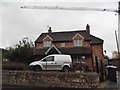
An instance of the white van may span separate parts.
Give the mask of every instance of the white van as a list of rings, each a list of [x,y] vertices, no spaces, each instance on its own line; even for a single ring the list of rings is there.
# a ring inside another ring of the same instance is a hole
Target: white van
[[[70,55],[58,54],[52,54],[54,55],[49,55],[38,61],[36,61],[29,64],[31,65],[29,65],[34,71],[47,70],[61,70],[65,72],[69,72],[72,67],[72,60]]]

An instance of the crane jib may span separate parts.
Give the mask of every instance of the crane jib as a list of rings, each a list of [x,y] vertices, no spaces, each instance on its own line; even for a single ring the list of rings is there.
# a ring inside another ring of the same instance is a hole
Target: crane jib
[[[83,11],[87,10],[86,11],[88,10],[89,11],[104,11],[115,12],[119,12],[120,10],[108,9],[95,8],[81,7],[67,7],[53,6],[24,6],[20,8],[27,9],[42,9],[55,10],[72,10],[81,11],[79,10]]]

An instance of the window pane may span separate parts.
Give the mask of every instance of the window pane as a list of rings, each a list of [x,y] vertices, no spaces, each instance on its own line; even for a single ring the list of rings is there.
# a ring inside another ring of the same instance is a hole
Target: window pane
[[[61,43],[61,47],[65,47],[65,43]]]
[[[52,56],[47,58],[46,57],[46,61],[54,61],[54,56]]]
[[[50,47],[51,45],[51,41],[44,41],[43,44],[44,42],[44,47]]]
[[[85,56],[82,56],[81,59],[81,63],[85,63],[86,60]]]
[[[82,40],[74,40],[74,46],[82,46]]]
[[[79,45],[82,46],[82,40],[79,40]]]

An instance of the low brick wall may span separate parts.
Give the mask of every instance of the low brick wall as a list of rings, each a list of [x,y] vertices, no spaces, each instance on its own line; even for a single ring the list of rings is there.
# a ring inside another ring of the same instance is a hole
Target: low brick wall
[[[99,78],[98,74],[94,73],[84,73],[68,72],[69,73],[61,72],[41,72],[25,71],[3,71],[2,74],[2,80],[3,78],[2,83],[4,85],[17,85],[24,86],[43,87],[47,88],[49,87],[53,88],[55,87],[60,88],[58,87],[63,88],[96,88],[99,84]]]

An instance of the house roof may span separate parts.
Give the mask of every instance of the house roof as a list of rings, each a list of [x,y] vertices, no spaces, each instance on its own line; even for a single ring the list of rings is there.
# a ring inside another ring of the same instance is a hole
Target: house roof
[[[73,47],[69,48],[58,48],[59,51],[63,54],[84,54],[82,55],[87,54],[89,54],[87,55],[91,54],[91,48],[89,47]],[[47,51],[49,48],[44,48],[42,49],[36,49],[34,53],[34,55],[44,55]],[[51,50],[53,50],[52,48]],[[59,53],[59,52],[58,51],[58,53]]]
[[[42,33],[35,42],[42,42],[43,38],[47,35],[49,35],[53,40],[54,41],[71,41],[74,36],[78,33],[84,37],[86,41],[87,40],[90,40],[88,32],[87,34],[85,30],[79,31],[81,30],[77,31],[72,31],[62,32],[58,32],[46,33]]]
[[[104,41],[101,39],[95,36],[91,35],[90,36],[91,40],[91,44],[103,44]]]
[[[91,43],[94,44],[103,43],[103,40],[99,38],[89,34],[86,30],[77,30],[73,31],[68,31],[64,32],[66,31],[62,32],[57,32],[47,33],[43,33],[36,39],[35,43],[39,43],[43,41],[43,40],[48,34],[53,40],[53,42],[57,42],[68,41],[72,41],[73,37],[78,33],[85,38],[83,39],[86,40],[91,40]]]

